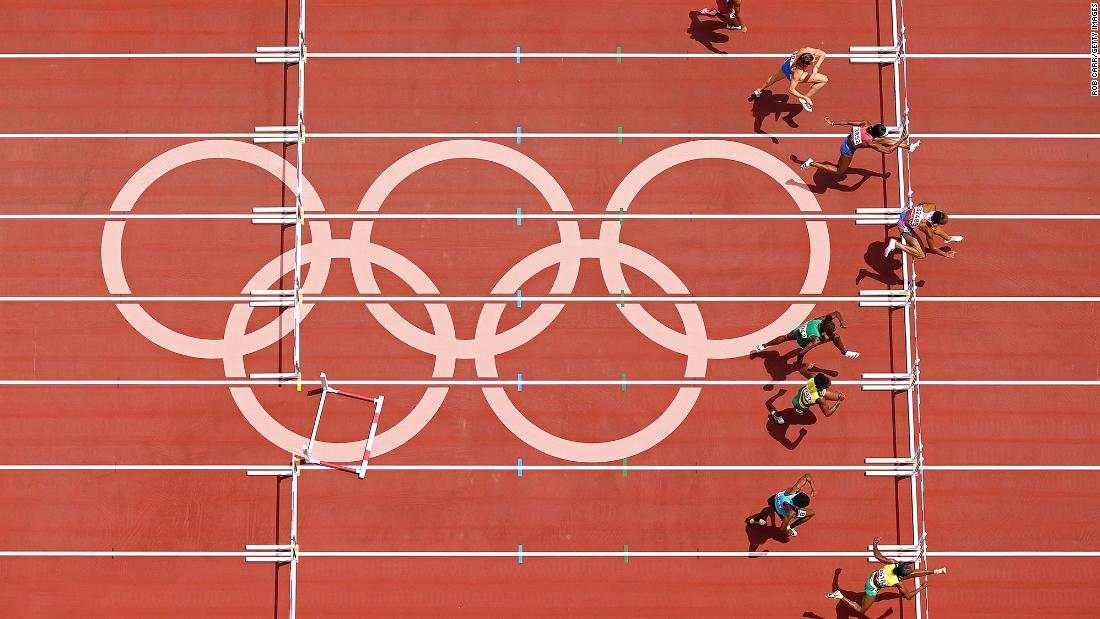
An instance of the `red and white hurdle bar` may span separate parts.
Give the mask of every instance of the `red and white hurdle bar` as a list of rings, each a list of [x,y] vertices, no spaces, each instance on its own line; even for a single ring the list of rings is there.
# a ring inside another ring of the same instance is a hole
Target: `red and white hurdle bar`
[[[378,424],[384,401],[384,396],[380,395],[373,398],[334,388],[329,385],[326,375],[323,371],[320,375],[322,390],[309,443],[304,448],[304,454],[307,463],[354,473],[362,480],[365,476],[377,431]],[[354,467],[343,464],[317,460],[312,457],[312,451],[316,438],[325,402],[329,393],[354,399],[370,402],[374,405],[374,412],[361,463]]]

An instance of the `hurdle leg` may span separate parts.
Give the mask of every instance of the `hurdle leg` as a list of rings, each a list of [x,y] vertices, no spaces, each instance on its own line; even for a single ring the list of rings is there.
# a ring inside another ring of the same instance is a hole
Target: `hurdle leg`
[[[312,456],[312,447],[315,441],[327,394],[330,390],[327,383],[327,379],[324,373],[321,374],[322,386],[322,390],[309,442],[305,447],[305,458],[307,462],[314,463]]]
[[[362,463],[357,472],[359,478],[363,479],[365,475],[377,429],[380,415],[384,401],[384,396],[379,395],[374,401],[375,405],[375,410],[370,430],[366,444]]]

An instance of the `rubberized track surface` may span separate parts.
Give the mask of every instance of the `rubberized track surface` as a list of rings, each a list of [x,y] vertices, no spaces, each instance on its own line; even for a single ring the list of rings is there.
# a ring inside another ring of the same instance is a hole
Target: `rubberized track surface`
[[[302,552],[297,585],[299,616],[850,616],[822,596],[836,587],[857,592],[870,567],[861,555],[871,538],[904,545],[926,530],[931,564],[951,569],[934,580],[919,612],[930,617],[1093,616],[1100,605],[1095,481],[1097,424],[1090,405],[1100,394],[1096,300],[1009,302],[930,301],[919,304],[925,496],[915,497],[909,479],[864,476],[864,457],[906,457],[910,432],[904,393],[859,390],[861,373],[905,372],[907,348],[901,311],[811,300],[813,316],[838,308],[851,323],[844,340],[863,356],[846,361],[830,347],[812,353],[850,397],[837,416],[779,427],[768,422],[769,405],[792,397],[790,358],[711,354],[672,352],[626,320],[642,307],[671,332],[692,332],[690,303],[624,303],[598,261],[585,258],[573,287],[558,291],[556,264],[519,283],[523,295],[604,296],[603,302],[447,302],[456,340],[479,340],[486,307],[497,306],[500,333],[561,305],[546,330],[496,355],[396,338],[378,320],[398,321],[378,303],[318,300],[302,323],[302,373],[366,382],[353,390],[386,394],[379,454],[364,482],[335,473],[303,473],[299,501]],[[812,197],[826,216],[900,205],[897,161],[860,152],[846,179],[799,173],[793,158],[834,158],[839,140],[821,117],[896,120],[892,68],[831,58],[823,69],[832,79],[811,115],[779,96],[750,104],[746,95],[781,62],[775,58],[325,58],[324,52],[538,52],[783,53],[805,44],[842,54],[851,45],[890,45],[890,3],[839,1],[798,11],[747,0],[751,32],[728,34],[681,2],[601,3],[553,0],[537,10],[491,2],[357,3],[310,0],[306,177],[328,214],[354,214],[372,183],[398,160],[449,137],[325,137],[325,133],[520,133],[520,138],[469,139],[454,152],[509,150],[552,176],[575,213],[617,215],[615,191],[647,158],[695,139],[630,137],[630,133],[741,134],[760,165],[780,165],[807,184],[780,184],[747,166],[713,158],[677,165],[651,179],[628,205],[629,214],[795,214],[791,192]],[[285,617],[287,569],[246,563],[239,557],[49,557],[45,551],[241,553],[245,544],[286,543],[288,483],[229,471],[42,470],[39,465],[285,465],[286,450],[266,440],[237,408],[248,373],[286,371],[290,337],[247,353],[239,363],[172,353],[137,332],[113,300],[70,300],[114,294],[104,277],[105,238],[118,221],[0,218],[6,266],[0,278],[0,427],[7,437],[0,476],[0,602],[12,617]],[[1087,297],[1097,295],[1094,220],[1021,221],[1011,214],[1098,214],[1092,176],[1098,100],[1088,96],[1088,59],[919,58],[920,53],[1088,54],[1089,3],[1048,1],[1029,26],[1001,3],[972,1],[908,5],[908,99],[914,133],[929,135],[908,170],[917,194],[955,214],[999,216],[952,222],[951,232],[967,235],[954,261],[933,257],[920,263],[921,297]],[[525,215],[521,219],[379,219],[368,240],[406,258],[445,296],[513,295],[496,288],[514,264],[570,235],[593,240],[606,230],[665,265],[686,289],[669,291],[651,262],[626,263],[628,295],[845,297],[902,283],[899,260],[882,260],[882,228],[828,219],[828,277],[817,291],[804,289],[811,249],[803,219],[554,220],[537,183],[490,161],[458,158],[428,166],[395,185],[379,213]],[[296,69],[244,59],[0,58],[9,87],[0,92],[0,215],[105,215],[137,170],[161,154],[204,138],[19,138],[10,134],[252,134],[254,126],[295,124]],[[9,2],[0,53],[251,52],[257,45],[296,45],[297,7],[258,2],[165,4]],[[143,297],[239,297],[251,288],[284,288],[293,232],[240,219],[130,219],[120,245],[130,292]],[[175,167],[140,194],[132,213],[250,214],[253,207],[293,203],[290,181],[240,161],[206,160]],[[503,393],[534,427],[576,443],[611,442],[649,427],[678,398],[695,399],[684,419],[648,449],[604,450],[585,461],[638,466],[790,466],[792,470],[537,470],[530,467],[574,464],[522,440],[498,417]],[[743,519],[803,472],[814,473],[818,516],[793,540],[747,530]],[[228,339],[232,299],[145,302],[155,320],[193,338]],[[699,302],[705,339],[739,338],[773,322],[788,302]],[[258,401],[280,425],[308,436],[317,397],[290,384],[253,386]],[[325,409],[325,441],[361,441],[364,408],[343,401]],[[305,266],[307,295],[368,295],[351,261],[336,258],[322,290],[309,290],[314,263]],[[309,220],[306,241],[319,252],[324,228],[351,250],[367,247],[363,222]],[[421,331],[438,334],[440,303],[397,302],[393,311]],[[376,263],[373,273],[382,296],[409,296],[425,292]],[[397,437],[426,392],[443,403],[399,447]],[[917,617],[915,605],[885,594],[870,616]],[[436,556],[310,557],[306,552],[420,552]],[[276,310],[262,307],[238,323],[265,334]],[[767,557],[646,557],[638,553],[751,552]],[[1079,381],[1076,385],[944,384],[944,382]],[[293,148],[255,146],[239,143],[296,164]],[[1077,139],[972,136],[1079,132]],[[542,132],[610,134],[602,138],[528,138]],[[758,382],[691,386],[643,382],[693,380]],[[248,282],[268,263],[281,281]],[[539,552],[609,553],[602,557],[539,557]],[[466,385],[387,384],[383,381],[468,381]],[[454,465],[462,470],[387,469],[404,465]],[[453,370],[423,348],[456,354]],[[1037,467],[1041,470],[975,471],[976,466]],[[921,532],[910,521],[913,504],[922,510]],[[447,557],[449,551],[502,556]]]

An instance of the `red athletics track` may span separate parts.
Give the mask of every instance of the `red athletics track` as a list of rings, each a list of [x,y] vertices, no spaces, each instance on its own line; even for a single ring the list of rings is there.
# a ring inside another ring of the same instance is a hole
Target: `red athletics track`
[[[302,551],[611,551],[858,551],[876,534],[890,544],[912,540],[909,485],[847,471],[817,471],[819,516],[791,543],[748,537],[741,520],[796,472],[527,472],[373,472],[363,483],[332,473],[302,475],[300,514]],[[821,115],[892,119],[892,72],[833,58],[825,66],[834,83],[818,97],[819,112],[794,115],[794,128],[741,100],[778,63],[753,59],[555,60],[315,60],[308,64],[310,130],[321,132],[563,131],[748,132],[822,132]],[[842,589],[856,591],[869,568],[863,558],[640,558],[583,558],[302,558],[298,591],[301,616],[402,615],[845,616],[823,598],[838,568]],[[317,3],[309,4],[312,51],[599,51],[706,52],[700,38],[726,51],[776,52],[808,43],[830,51],[890,40],[889,3],[847,2],[805,12],[806,24],[784,24],[778,7],[753,7],[751,36],[721,41],[682,4],[646,3],[629,10],[556,1],[537,16],[491,4]],[[286,538],[288,484],[235,472],[3,472],[5,510],[0,550],[231,551]],[[25,88],[6,91],[3,132],[234,132],[292,121],[295,80],[248,60],[4,60]],[[278,464],[287,457],[244,420],[224,386],[52,386],[5,384],[6,460],[21,464]],[[13,616],[243,616],[286,611],[286,574],[234,558],[2,558],[3,600]],[[863,465],[863,458],[908,453],[905,398],[841,387],[852,398],[836,417],[785,434],[766,424],[767,401],[793,386],[704,386],[688,418],[660,444],[629,459],[630,464]],[[1098,387],[925,386],[922,431],[929,465],[1099,464],[1089,447],[1098,430],[1085,407]],[[1097,504],[1090,473],[927,471],[925,508],[932,552],[1096,550],[1086,516]],[[1097,317],[1091,303],[976,304],[927,302],[920,305],[923,380],[1096,379],[1096,349],[1072,354]],[[225,380],[221,362],[172,354],[136,333],[109,302],[3,302],[3,379]],[[1095,212],[1092,194],[1066,187],[1087,172],[1088,140],[929,140],[912,161],[915,188],[955,213]],[[194,4],[183,14],[117,5],[96,15],[58,4],[56,10],[20,12],[4,51],[241,51],[289,40],[297,14],[248,3],[232,11]],[[627,221],[620,238],[667,264],[694,295],[797,295],[809,255],[801,221]],[[968,235],[957,260],[921,263],[925,296],[1095,295],[1089,222],[958,222],[951,232]],[[292,237],[242,220],[127,222],[122,252],[131,289],[139,295],[238,295],[256,269],[293,245]],[[3,152],[4,213],[104,213],[127,178],[154,156],[192,140],[12,140]],[[569,304],[545,334],[497,358],[497,374],[504,379],[674,379],[684,376],[685,358],[640,335],[612,304]],[[926,606],[935,617],[1090,615],[1098,602],[1091,559],[946,557],[951,575],[936,579]],[[556,226],[544,220],[382,220],[371,239],[418,264],[444,295],[484,295],[517,260],[558,240]],[[1092,100],[1067,96],[1039,126],[1027,120],[1037,102],[967,90],[966,60],[912,60],[909,85],[915,132],[1093,131]],[[100,221],[4,220],[4,295],[104,295]],[[303,374],[348,378],[429,380],[433,358],[394,339],[357,303],[320,303],[303,323]],[[510,386],[510,399],[539,427],[574,441],[607,441],[639,431],[673,399],[676,386]],[[430,424],[377,464],[563,464],[520,441],[498,422],[477,387],[453,387]],[[969,3],[945,29],[940,6],[907,7],[911,51],[1082,52],[1066,42],[1086,29],[1078,6],[1060,2],[1030,31],[983,3]],[[489,163],[463,160],[436,164],[399,184],[382,213],[546,213],[545,201],[521,177]],[[790,213],[789,198],[772,181],[721,162],[701,161],[672,169],[650,182],[630,206],[631,212]],[[578,212],[601,213],[618,183],[641,161],[680,140],[502,140],[552,173]],[[282,182],[243,163],[206,161],[173,170],[142,196],[135,213],[237,213],[288,199]],[[306,174],[330,212],[351,213],[374,178],[401,156],[439,140],[316,139],[307,144]],[[852,324],[847,343],[864,355],[852,362],[822,350],[814,358],[849,381],[866,372],[904,371],[904,335],[899,314],[834,302]],[[894,283],[878,229],[832,220],[830,273],[822,294],[848,296]],[[841,187],[805,173],[825,214],[898,204],[897,163],[862,153]],[[221,338],[228,302],[148,303],[153,317],[192,337]],[[769,322],[781,304],[705,303],[701,307],[709,337],[735,337]],[[315,400],[288,388],[256,387],[259,399],[279,422],[308,434]],[[767,379],[786,370],[772,357],[709,361],[706,379]],[[776,158],[835,156],[836,138],[745,139]],[[326,407],[326,440],[361,439],[363,408],[339,400]],[[424,388],[387,386],[382,430],[390,430],[415,405]],[[1077,88],[1040,63],[1008,61],[1023,86]],[[286,370],[289,337],[246,357],[249,372]],[[346,260],[335,260],[324,295],[358,295]],[[1019,183],[989,162],[1020,166],[1031,151],[1044,156],[1040,176]],[[480,304],[450,305],[458,337],[473,337]],[[608,290],[590,259],[571,295],[606,295]],[[1014,243],[1027,243],[1032,268],[995,278],[1018,253]],[[626,269],[631,294],[661,294],[642,272]],[[1028,328],[1028,346],[1002,340],[1006,316]],[[683,328],[671,303],[644,306],[672,329]],[[383,294],[414,294],[409,286],[376,268]],[[553,269],[523,283],[524,296],[550,291]],[[397,310],[426,331],[433,325],[420,307],[402,303]],[[914,605],[888,601],[872,615],[914,616]],[[505,326],[531,315],[536,303],[504,310]],[[471,361],[457,362],[454,378],[478,378]],[[132,36],[153,24],[161,31],[155,40]],[[347,221],[332,223],[333,237],[347,237]],[[580,223],[580,236],[594,237],[601,226]],[[275,316],[258,309],[250,329]]]

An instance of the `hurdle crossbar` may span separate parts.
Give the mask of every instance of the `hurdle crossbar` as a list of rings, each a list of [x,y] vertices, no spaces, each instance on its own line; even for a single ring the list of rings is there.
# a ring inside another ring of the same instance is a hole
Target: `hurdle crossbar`
[[[384,401],[384,396],[370,397],[339,389],[330,386],[326,375],[323,371],[320,375],[322,388],[314,423],[309,442],[304,448],[304,452],[307,463],[322,466],[355,474],[361,479],[365,478],[366,471],[376,435],[380,416]],[[354,466],[346,464],[325,461],[314,458],[312,452],[327,396],[331,394],[372,403],[374,407],[374,412],[370,429],[365,445],[361,462]]]

